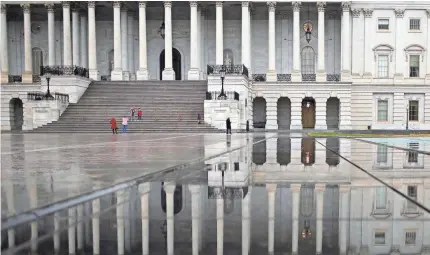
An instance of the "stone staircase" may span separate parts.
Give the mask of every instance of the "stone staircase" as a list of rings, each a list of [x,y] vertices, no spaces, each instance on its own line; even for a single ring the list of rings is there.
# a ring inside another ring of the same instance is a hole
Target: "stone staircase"
[[[207,87],[207,81],[99,81],[92,82],[78,103],[69,105],[59,120],[31,131],[45,133],[49,132],[62,133],[88,133],[92,132],[97,133],[111,132],[109,121],[112,117],[116,117],[119,134],[121,130],[121,120],[123,116],[130,116],[130,108],[134,106],[143,110],[143,117],[141,121],[129,121],[127,133],[150,132],[182,132],[190,133],[199,132],[224,132],[204,123],[199,125],[196,120],[199,112],[203,121],[204,103]],[[181,120],[178,119],[181,114]]]

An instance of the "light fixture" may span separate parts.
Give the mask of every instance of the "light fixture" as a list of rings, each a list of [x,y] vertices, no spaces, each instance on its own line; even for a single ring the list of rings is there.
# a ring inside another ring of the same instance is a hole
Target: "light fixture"
[[[163,22],[158,30],[158,35],[159,33],[164,40],[165,37],[165,23]]]
[[[309,43],[311,39],[311,32],[309,26],[308,26],[306,31],[305,34],[306,41]]]
[[[306,105],[307,108],[311,107],[310,106],[310,102],[307,102]]]
[[[218,95],[218,99],[222,99],[223,100],[227,99],[226,95],[224,91],[224,82],[226,70],[224,65],[222,65],[221,68],[221,70],[219,71],[222,84],[221,92],[219,96]]]
[[[308,237],[310,237],[312,234],[309,224],[305,219],[304,224],[305,225],[303,230],[302,231],[302,238],[305,239]]]

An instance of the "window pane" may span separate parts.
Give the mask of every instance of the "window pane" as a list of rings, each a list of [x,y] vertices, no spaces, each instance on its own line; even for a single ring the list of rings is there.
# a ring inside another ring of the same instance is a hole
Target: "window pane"
[[[413,100],[409,101],[409,121],[418,121],[419,119],[419,115],[418,117],[419,111],[419,101],[417,100]]]
[[[380,144],[379,144],[377,148],[377,163],[387,163],[387,155],[388,153],[387,146]]]
[[[381,30],[388,30],[389,28],[389,20],[387,19],[379,19],[378,22],[378,29]]]
[[[388,55],[379,55],[378,58],[378,77],[381,78],[387,78],[388,76]]]
[[[315,53],[312,47],[308,46],[306,46],[302,51],[302,59],[301,63],[302,69],[302,74],[315,74]]]
[[[378,103],[378,121],[388,121],[388,101],[386,100],[379,100]]]
[[[410,19],[410,30],[420,30],[420,19]]]
[[[408,231],[407,233],[406,231],[405,240],[405,244],[408,245],[415,245],[416,243],[416,232],[414,231]]]
[[[376,209],[385,209],[386,207],[386,188],[384,187],[379,187],[377,188],[376,189]]]
[[[420,57],[417,55],[411,55],[410,58],[410,77],[419,77],[419,61]]]
[[[379,231],[375,232],[375,234],[374,238],[375,244],[377,244],[381,245],[385,244],[385,232],[382,232]]]

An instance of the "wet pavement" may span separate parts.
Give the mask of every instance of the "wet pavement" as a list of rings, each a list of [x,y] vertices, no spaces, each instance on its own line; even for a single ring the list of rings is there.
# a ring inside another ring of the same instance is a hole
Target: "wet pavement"
[[[67,227],[70,222],[70,210],[64,209],[57,215],[60,228],[66,229],[59,236],[60,254],[68,254],[74,249],[68,246],[71,239],[75,250],[87,254],[95,254],[94,249],[100,248],[99,254],[143,254],[164,254],[326,254],[428,254],[430,247],[430,156],[413,150],[429,151],[430,139],[415,137],[411,139],[400,138],[386,139],[368,139],[308,138],[298,134],[261,133],[257,134],[233,134],[229,139],[223,134],[173,134],[109,136],[103,135],[46,135],[40,134],[2,135],[2,219],[27,210],[44,206],[95,190],[104,188],[167,168],[185,164],[182,168],[159,175],[141,178],[139,183],[119,192],[104,195],[100,199],[100,229],[98,239],[94,234],[94,201],[82,204],[80,218],[74,241],[68,234]],[[27,225],[15,228],[15,245],[29,240],[31,231],[40,237],[59,228],[51,215],[39,219],[37,231]],[[52,254],[54,250],[53,237],[32,247],[41,254]],[[2,231],[2,255],[8,245],[8,233]],[[29,254],[24,250],[15,254]],[[398,148],[413,149],[408,151]]]

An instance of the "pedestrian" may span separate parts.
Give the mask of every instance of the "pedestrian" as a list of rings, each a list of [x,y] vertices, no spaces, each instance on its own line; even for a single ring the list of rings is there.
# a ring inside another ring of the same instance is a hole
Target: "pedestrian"
[[[135,120],[134,119],[135,111],[136,111],[136,107],[134,106],[132,107],[131,108],[131,121]]]
[[[117,135],[117,128],[118,130],[117,125],[117,123],[115,118],[113,117],[110,121],[111,128],[114,135],[116,133]]]
[[[201,117],[199,112],[197,115],[198,124],[201,124]]]
[[[231,136],[231,121],[229,117],[226,119],[226,120],[227,135],[230,133]]]
[[[127,129],[128,121],[128,117],[124,116],[122,119],[122,133],[126,133]]]
[[[138,119],[139,120],[143,119],[142,118],[143,112],[140,107],[139,109],[138,107],[138,113],[137,111]]]

